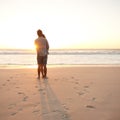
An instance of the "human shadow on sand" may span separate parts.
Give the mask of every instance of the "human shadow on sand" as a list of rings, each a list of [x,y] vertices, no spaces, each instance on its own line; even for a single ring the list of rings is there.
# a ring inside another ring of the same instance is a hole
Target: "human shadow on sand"
[[[70,120],[70,118],[67,113],[64,109],[62,105],[55,94],[50,85],[47,79],[46,78],[43,82],[39,81],[39,90],[40,96],[41,108],[41,112],[42,120]]]

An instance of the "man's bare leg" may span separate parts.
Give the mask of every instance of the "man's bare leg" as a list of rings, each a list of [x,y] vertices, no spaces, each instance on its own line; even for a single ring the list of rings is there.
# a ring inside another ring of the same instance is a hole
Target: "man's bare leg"
[[[44,65],[43,66],[44,70],[43,68],[44,74],[44,76],[42,77],[47,78],[47,68],[46,64]]]
[[[36,78],[40,79],[40,73],[41,69],[40,71],[41,67],[40,69],[40,64],[38,64],[38,77]]]

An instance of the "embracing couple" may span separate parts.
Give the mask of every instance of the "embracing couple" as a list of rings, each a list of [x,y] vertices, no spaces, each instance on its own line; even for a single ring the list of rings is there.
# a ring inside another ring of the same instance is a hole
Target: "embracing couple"
[[[49,48],[49,44],[45,36],[41,30],[39,29],[37,32],[38,37],[35,41],[35,44],[37,53],[37,57],[38,71],[38,79],[40,79],[40,72],[42,74],[42,78],[47,78],[47,65],[46,67],[48,54],[49,52],[48,53]]]

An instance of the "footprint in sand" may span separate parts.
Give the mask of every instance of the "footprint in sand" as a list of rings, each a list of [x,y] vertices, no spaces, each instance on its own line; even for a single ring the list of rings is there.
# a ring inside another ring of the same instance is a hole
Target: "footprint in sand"
[[[86,94],[83,92],[78,92],[78,96],[79,94],[80,96]]]
[[[68,111],[69,110],[69,106],[68,108],[66,104],[63,104],[63,108]]]
[[[35,86],[35,88],[38,88],[38,86]]]
[[[75,82],[75,84],[79,84],[79,82]]]
[[[34,108],[38,107],[40,104],[40,102],[36,102],[38,103],[34,104]]]
[[[41,92],[45,90],[41,88],[42,89],[38,89],[38,91],[42,91]]]
[[[89,86],[84,86],[84,88],[89,88]]]
[[[17,87],[15,88],[19,88],[21,87]]]
[[[84,91],[86,92],[90,92],[88,91],[89,87],[89,86],[84,86]]]
[[[6,86],[5,82],[3,85],[2,83],[2,86]]]
[[[24,96],[24,93],[22,92],[18,92],[18,94],[23,94]]]
[[[87,105],[86,108],[95,109],[95,107],[91,105]]]
[[[17,112],[13,112],[15,113],[11,113],[11,116],[13,116],[17,114]]]
[[[93,96],[92,101],[95,101],[97,99],[94,97]]]
[[[68,107],[64,107],[66,111],[67,110],[68,112],[69,108]]]
[[[16,104],[10,104],[9,106],[8,104],[8,109],[12,109],[12,108],[16,107]]]
[[[29,96],[26,96],[24,92],[18,92],[19,95],[23,95],[23,101],[27,101],[28,97]]]
[[[73,75],[71,78],[74,79]]]
[[[28,97],[29,96],[25,96],[23,99],[23,101],[27,101]]]
[[[62,117],[63,120],[66,119],[68,119],[69,118],[67,114],[63,114]]]
[[[36,110],[34,110],[33,113],[37,113],[41,111],[38,109]]]
[[[34,109],[32,113],[39,113],[40,111],[40,102],[37,102],[37,103],[33,105],[33,109]]]
[[[10,82],[9,78],[7,81]]]

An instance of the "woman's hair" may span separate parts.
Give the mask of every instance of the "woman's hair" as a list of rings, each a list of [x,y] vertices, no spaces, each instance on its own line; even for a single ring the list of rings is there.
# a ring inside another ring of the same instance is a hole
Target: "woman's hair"
[[[46,38],[44,34],[42,34],[42,37]]]
[[[44,34],[43,35],[42,30],[38,29],[40,30],[37,30],[37,35],[40,37],[41,36],[45,38],[46,38]]]

